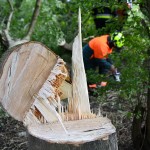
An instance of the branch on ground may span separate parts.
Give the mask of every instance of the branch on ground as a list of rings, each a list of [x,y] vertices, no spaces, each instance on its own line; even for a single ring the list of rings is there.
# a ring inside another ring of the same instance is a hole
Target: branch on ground
[[[72,51],[72,48],[73,42],[67,43],[65,39],[58,39],[58,46],[62,47],[67,50]]]

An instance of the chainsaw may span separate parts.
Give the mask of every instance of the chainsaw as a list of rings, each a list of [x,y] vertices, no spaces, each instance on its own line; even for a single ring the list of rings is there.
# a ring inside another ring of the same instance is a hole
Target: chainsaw
[[[92,84],[88,84],[88,89],[94,89],[107,86],[107,82],[103,81],[101,82],[100,82]],[[116,73],[108,76],[112,78],[113,76],[113,78],[116,82],[120,82],[121,81],[120,78],[120,73],[116,71]]]

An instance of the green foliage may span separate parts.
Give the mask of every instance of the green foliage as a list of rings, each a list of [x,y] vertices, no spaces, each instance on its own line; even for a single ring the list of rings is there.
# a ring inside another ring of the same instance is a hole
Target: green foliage
[[[12,37],[17,38],[23,38],[25,35],[28,29],[30,22],[32,18],[32,14],[34,10],[35,2],[35,0],[30,1],[26,0],[24,1],[22,1],[21,5],[18,6],[20,7],[14,7],[14,13],[12,21],[10,30],[11,34]],[[17,1],[14,2],[17,3]]]
[[[4,23],[5,19],[7,16],[9,12],[9,5],[8,5],[6,0],[0,0],[0,23],[1,21],[0,26],[0,31],[4,25],[5,24],[1,24]]]
[[[127,105],[126,113],[124,114],[129,118],[135,116],[137,120],[143,116],[139,109],[134,115],[134,110],[136,105],[142,103],[146,96],[147,89],[150,88],[148,84],[149,82],[149,71],[147,61],[150,57],[148,51],[150,48],[150,44],[149,40],[150,36],[150,15],[148,11],[150,9],[145,9],[147,4],[145,0],[137,0],[133,6],[132,10],[128,12],[129,16],[126,22],[117,17],[113,18],[106,28],[101,29],[97,31],[94,24],[93,17],[91,13],[94,7],[102,6],[111,6],[112,11],[116,10],[116,8],[126,8],[122,3],[117,3],[117,1],[111,0],[107,3],[102,0],[97,1],[93,0],[71,0],[69,3],[65,0],[44,0],[40,9],[40,13],[36,24],[32,39],[43,43],[53,50],[57,55],[63,56],[64,60],[69,62],[71,58],[71,52],[67,52],[57,46],[57,42],[59,38],[65,38],[67,42],[71,42],[78,33],[78,8],[81,7],[82,21],[82,37],[85,38],[91,36],[91,35],[98,36],[103,34],[112,32],[119,28],[123,25],[122,30],[126,38],[124,50],[120,53],[113,53],[111,57],[115,65],[121,73],[121,82],[117,82],[112,79],[105,76],[100,75],[96,72],[91,71],[87,72],[88,82],[97,83],[103,81],[108,82],[107,86],[96,89],[93,94],[100,103],[100,104],[105,103],[107,93],[116,92],[119,94],[120,99],[112,103],[117,103],[117,110],[121,110],[125,106],[120,102]],[[35,2],[37,0],[13,0],[14,8],[14,14],[10,30],[12,37],[17,38],[21,38],[25,36],[32,18],[32,14],[34,10]],[[0,0],[0,30],[6,26],[6,21],[9,15],[10,8],[6,0]],[[5,114],[0,107],[0,120]],[[3,49],[0,45],[0,56],[3,51]],[[140,11],[139,6],[141,6],[142,12]],[[1,121],[0,124],[1,127]]]
[[[114,60],[114,64],[118,69],[119,72],[121,72],[121,81],[122,82],[118,83],[111,79],[105,78],[100,78],[99,76],[98,80],[96,75],[94,79],[98,81],[97,82],[103,81],[107,81],[108,85],[104,88],[100,88],[96,91],[94,92],[98,95],[97,97],[101,102],[103,96],[104,98],[106,93],[107,95],[107,91],[116,91],[121,94],[120,95],[120,99],[121,99],[129,103],[129,107],[131,111],[126,115],[131,117],[133,115],[133,111],[135,107],[139,101],[143,101],[141,98],[141,96],[147,97],[145,91],[147,91],[148,85],[148,77],[149,71],[147,65],[147,60],[149,59],[148,50],[150,45],[147,31],[145,27],[143,25],[141,21],[143,19],[148,22],[145,17],[140,10],[138,6],[134,6],[132,10],[133,11],[129,13],[130,15],[125,25],[124,24],[123,32],[125,35],[126,40],[125,42],[125,46],[121,53],[116,53],[114,52],[111,56],[112,60]],[[139,113],[136,115],[140,117]],[[93,73],[92,76],[94,76]],[[87,76],[90,77],[90,75]]]
[[[79,6],[81,8],[82,18],[82,38],[87,37],[92,35],[96,35],[105,33],[107,29],[104,28],[102,31],[96,31],[94,21],[93,23],[93,18],[91,14],[92,8],[96,7],[94,6],[108,5],[108,3],[102,1],[98,1],[90,0],[92,1],[81,0],[83,1],[77,0],[72,0],[69,2],[58,0],[44,0],[41,7],[40,12],[33,35],[32,36],[32,40],[40,41],[49,47],[55,52],[59,55],[61,55],[61,51],[62,50],[57,47],[57,43],[58,39],[64,37],[68,43],[69,42],[72,41],[77,34],[78,32],[78,10]],[[17,38],[21,38],[25,36],[27,32],[30,22],[32,18],[32,14],[34,10],[35,2],[36,0],[31,1],[27,0],[14,0],[13,3],[14,9],[14,13],[11,25],[10,32],[12,37]],[[10,10],[9,6],[7,2],[8,1],[0,0],[0,6],[1,10],[0,17],[0,21],[1,23],[4,18],[6,19],[8,18]],[[110,7],[111,5],[113,10],[117,6],[115,2],[111,0],[110,1]],[[114,25],[112,26],[108,28],[112,28]]]
[[[4,121],[4,118],[7,118],[9,115],[5,112],[3,111],[1,107],[0,108],[0,128],[1,128],[5,125],[3,121]]]
[[[43,43],[49,47],[57,53],[56,49],[57,45],[57,43],[58,39],[62,36],[62,32],[58,21],[59,16],[58,12],[62,9],[63,9],[64,5],[59,1],[54,1],[46,0],[48,1],[43,1],[40,13],[33,36],[33,40],[37,40]]]
[[[7,117],[9,115],[5,113],[1,107],[0,108],[0,119],[4,117]]]
[[[91,69],[92,70],[87,70],[86,75],[87,75],[87,79],[88,83],[97,83],[101,81],[102,81],[102,79],[104,75],[101,75],[97,72],[99,71],[95,71]]]
[[[56,54],[60,55],[64,55],[64,59],[68,61],[71,59],[71,54],[69,51],[68,53],[57,46],[57,42],[59,38],[64,37],[68,42],[72,41],[78,32],[78,8],[81,7],[82,19],[82,37],[84,38],[93,35],[100,35],[108,31],[108,27],[112,32],[118,28],[118,22],[117,17],[113,19],[111,24],[109,24],[106,28],[96,31],[95,27],[91,13],[92,9],[96,6],[105,5],[110,5],[112,10],[124,7],[121,2],[119,4],[112,0],[109,0],[109,4],[101,1],[97,1],[93,0],[89,1],[85,0],[72,0],[69,2],[58,0],[44,0],[40,9],[40,13],[36,24],[34,32],[32,36],[32,40],[39,41],[46,45],[53,50]],[[133,9],[129,14],[130,16],[127,21],[124,25],[123,29],[126,39],[125,47],[123,51],[119,54],[115,53],[111,56],[114,61],[115,65],[121,73],[121,83],[117,83],[111,79],[109,79],[94,73],[87,73],[88,78],[93,82],[108,81],[108,86],[105,88],[98,89],[98,92],[101,97],[106,91],[113,90],[119,91],[122,99],[129,100],[131,105],[131,107],[136,104],[135,100],[139,95],[139,93],[143,93],[145,90],[144,86],[147,87],[148,77],[148,70],[146,66],[146,61],[148,58],[147,50],[150,45],[149,40],[147,36],[147,31],[141,22],[143,18],[149,26],[147,18],[142,13],[139,9],[138,5],[134,5]],[[34,12],[35,1],[25,0],[21,1],[15,0],[13,1],[14,7],[14,14],[10,30],[12,37],[16,38],[20,38],[24,37],[28,29],[32,16],[33,10]],[[10,9],[8,3],[4,0],[0,0],[0,22],[2,23],[8,17]],[[0,23],[0,29],[5,26]]]

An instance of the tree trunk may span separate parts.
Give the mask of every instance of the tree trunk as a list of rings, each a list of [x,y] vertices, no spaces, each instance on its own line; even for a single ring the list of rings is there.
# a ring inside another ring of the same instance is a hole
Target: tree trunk
[[[150,148],[150,89],[148,86],[147,91],[147,104],[146,108],[143,108],[141,102],[141,100],[139,100],[139,104],[136,106],[134,114],[135,114],[134,118],[133,119],[132,134],[132,138],[134,146],[136,150],[149,150]],[[147,67],[149,71],[149,78],[148,85],[150,85],[150,59],[149,59],[145,62],[147,62],[146,68]],[[141,112],[141,117],[137,117],[136,114],[139,112]],[[150,51],[148,48],[148,54],[150,57]]]
[[[38,138],[35,137],[31,135],[29,135],[29,150],[118,150],[117,141],[116,135],[115,133],[111,135],[110,135],[108,140],[99,140],[93,141],[78,145],[77,147],[77,145],[69,144],[60,144],[47,142]]]
[[[142,124],[144,120],[143,118],[145,111],[140,102],[139,105],[138,103],[136,107],[135,107],[133,120],[132,127],[132,138],[134,146],[136,150],[141,150],[144,140],[144,136],[142,132]],[[137,114],[139,112],[141,112],[141,117],[138,117]]]
[[[49,125],[35,125],[28,127],[29,139],[29,150],[71,150],[118,150],[116,132],[115,134],[115,129],[109,120],[109,119],[103,117],[99,117],[99,118],[92,119],[78,120],[74,121],[64,122],[64,126],[65,126],[69,134],[65,134],[60,125],[56,123]]]
[[[147,97],[147,110],[146,125],[146,134],[145,132],[146,135],[144,143],[144,147],[143,150],[149,150],[150,146],[150,88],[149,86],[148,88]],[[148,61],[149,76],[149,81],[148,81],[150,87],[150,85],[150,58]],[[150,48],[148,51],[148,55],[150,56]]]

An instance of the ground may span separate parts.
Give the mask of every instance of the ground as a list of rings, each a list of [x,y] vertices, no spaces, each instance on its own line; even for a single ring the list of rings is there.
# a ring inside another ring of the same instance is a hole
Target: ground
[[[27,139],[26,130],[22,123],[15,120],[12,117],[3,115],[0,118],[0,150],[27,150]]]
[[[119,150],[134,150],[132,146],[131,133],[131,128],[132,120],[127,118],[125,114],[125,112],[126,108],[123,109],[123,108],[118,109],[118,102],[115,98],[111,96],[106,102],[102,104],[101,108],[101,112],[103,116],[107,116],[112,122],[116,128],[117,129],[117,133],[119,148]],[[5,114],[1,111],[0,112],[0,150],[27,150],[28,145],[28,141],[27,136],[26,129],[21,122],[15,120],[11,117]],[[91,103],[92,107],[95,108],[98,106],[97,103]],[[126,106],[125,103],[124,106]]]

